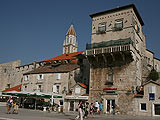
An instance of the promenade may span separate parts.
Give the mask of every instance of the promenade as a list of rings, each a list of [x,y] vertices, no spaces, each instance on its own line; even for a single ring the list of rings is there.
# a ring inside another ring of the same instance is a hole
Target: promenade
[[[50,113],[42,111],[37,110],[25,109],[20,108],[19,110],[19,114],[6,114],[7,112],[7,108],[4,106],[0,106],[0,120],[74,120],[74,119],[78,113],[76,112],[59,113],[55,112],[50,112]],[[138,116],[125,116],[117,115],[119,116],[109,115],[104,114],[102,115],[95,115],[94,118],[93,118],[90,117],[85,120],[159,120],[160,118],[160,117],[154,117]]]

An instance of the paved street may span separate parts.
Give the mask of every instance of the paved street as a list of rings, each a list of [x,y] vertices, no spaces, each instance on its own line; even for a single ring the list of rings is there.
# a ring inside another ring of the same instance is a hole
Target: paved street
[[[0,106],[0,120],[74,120],[75,116],[79,113],[75,112],[61,113],[52,112],[50,113],[37,110],[23,109],[19,109],[19,114],[6,114],[6,110],[7,111],[6,107],[2,106]],[[100,115],[95,115],[94,118],[89,118],[85,120],[159,120],[160,118],[160,117],[151,117],[135,116],[113,116],[109,115],[111,116],[104,115],[98,116]]]

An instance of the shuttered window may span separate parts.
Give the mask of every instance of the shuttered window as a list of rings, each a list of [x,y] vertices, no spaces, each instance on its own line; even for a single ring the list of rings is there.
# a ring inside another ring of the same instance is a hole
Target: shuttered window
[[[59,73],[56,74],[56,79],[59,80],[61,79],[61,74]]]
[[[56,93],[57,91],[56,85],[53,85],[53,93]]]
[[[24,80],[27,81],[29,80],[29,76],[27,74],[25,77],[24,75]]]
[[[37,77],[38,80],[40,80],[44,79],[44,75],[42,74],[38,74]]]

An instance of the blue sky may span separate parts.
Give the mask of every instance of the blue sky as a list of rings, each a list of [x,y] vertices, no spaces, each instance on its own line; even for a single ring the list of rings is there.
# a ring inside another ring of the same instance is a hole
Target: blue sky
[[[132,3],[135,4],[145,24],[143,27],[143,30],[146,35],[147,50],[148,49],[154,52],[156,57],[160,59],[160,41],[159,37],[160,25],[160,14],[159,16],[160,8],[160,0],[98,0],[0,0],[0,64],[16,60],[22,60],[22,64],[27,64],[34,61],[39,61],[48,59],[56,56],[62,54],[62,45],[65,38],[65,35],[72,22],[73,23],[77,36],[79,47],[79,51],[84,50],[87,42],[90,43],[91,35],[91,19],[88,14],[90,14],[114,8],[120,6],[127,5]]]

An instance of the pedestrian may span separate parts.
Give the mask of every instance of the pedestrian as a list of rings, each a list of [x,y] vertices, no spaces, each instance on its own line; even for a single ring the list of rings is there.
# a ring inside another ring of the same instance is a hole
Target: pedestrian
[[[90,112],[91,117],[95,117],[93,115],[94,109],[94,105],[95,104],[91,103],[89,111],[90,111]]]
[[[18,96],[13,102],[13,112],[14,114],[18,114],[19,103]]]
[[[97,111],[98,113],[99,105],[98,101],[97,100],[94,105],[96,113]]]
[[[110,104],[107,104],[107,111],[109,115],[110,113]]]
[[[7,114],[10,114],[11,112],[11,110],[13,103],[12,97],[9,97],[8,101],[7,99]]]
[[[84,112],[85,110],[84,118],[87,118],[89,110],[89,105],[88,107],[89,103],[87,102],[86,101]]]
[[[103,110],[103,105],[101,100],[99,110],[99,114],[102,114],[103,113],[102,108]]]
[[[78,113],[79,113],[77,117],[75,118],[76,120],[80,118],[80,120],[83,120],[83,109],[82,100],[80,100],[78,106]]]

